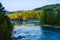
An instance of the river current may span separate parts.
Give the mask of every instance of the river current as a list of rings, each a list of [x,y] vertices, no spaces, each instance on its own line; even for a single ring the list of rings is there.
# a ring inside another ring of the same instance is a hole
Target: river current
[[[60,40],[60,31],[48,30],[43,29],[39,26],[41,25],[30,24],[26,24],[24,25],[23,23],[22,25],[14,26],[13,35],[12,36],[12,40]]]

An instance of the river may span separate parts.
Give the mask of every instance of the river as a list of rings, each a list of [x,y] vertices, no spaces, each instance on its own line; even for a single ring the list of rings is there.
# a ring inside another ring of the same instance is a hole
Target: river
[[[37,24],[28,23],[30,24],[24,24],[16,26],[14,26],[13,34],[12,37],[13,37],[12,40],[60,40],[60,31],[55,31],[53,30],[55,29],[51,30],[42,29],[40,25],[35,25]]]

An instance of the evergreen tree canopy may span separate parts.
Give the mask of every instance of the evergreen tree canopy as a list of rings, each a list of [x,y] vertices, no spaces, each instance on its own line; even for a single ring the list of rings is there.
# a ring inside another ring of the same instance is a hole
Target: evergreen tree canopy
[[[11,40],[11,38],[12,26],[9,19],[5,14],[6,12],[4,8],[0,2],[0,40]]]

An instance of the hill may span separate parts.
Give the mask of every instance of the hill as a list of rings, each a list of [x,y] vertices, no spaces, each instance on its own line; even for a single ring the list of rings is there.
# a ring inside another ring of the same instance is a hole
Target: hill
[[[42,7],[36,8],[33,10],[38,10],[49,9],[60,9],[60,4],[50,4],[52,5],[47,5]]]
[[[50,4],[52,5],[47,5],[42,7],[36,8],[32,10],[22,11],[16,11],[7,13],[7,14],[10,18],[11,19],[19,19],[19,18],[24,20],[31,19],[39,19],[40,18],[40,14],[44,12],[42,12],[40,11],[46,9],[50,9],[54,12],[56,12],[58,8],[59,11],[60,9],[60,4]]]

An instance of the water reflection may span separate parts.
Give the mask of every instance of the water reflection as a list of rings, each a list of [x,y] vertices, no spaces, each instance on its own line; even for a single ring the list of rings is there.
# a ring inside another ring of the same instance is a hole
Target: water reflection
[[[51,40],[60,40],[60,31],[56,31],[50,30],[43,30],[41,31],[42,33],[41,39],[44,40],[48,40],[46,39]]]
[[[13,40],[60,40],[60,31],[56,31],[53,29],[54,30],[47,29],[49,30],[43,29],[39,26],[41,25],[36,25],[40,23],[24,23],[21,25],[16,26],[14,27],[13,38],[14,36]]]

